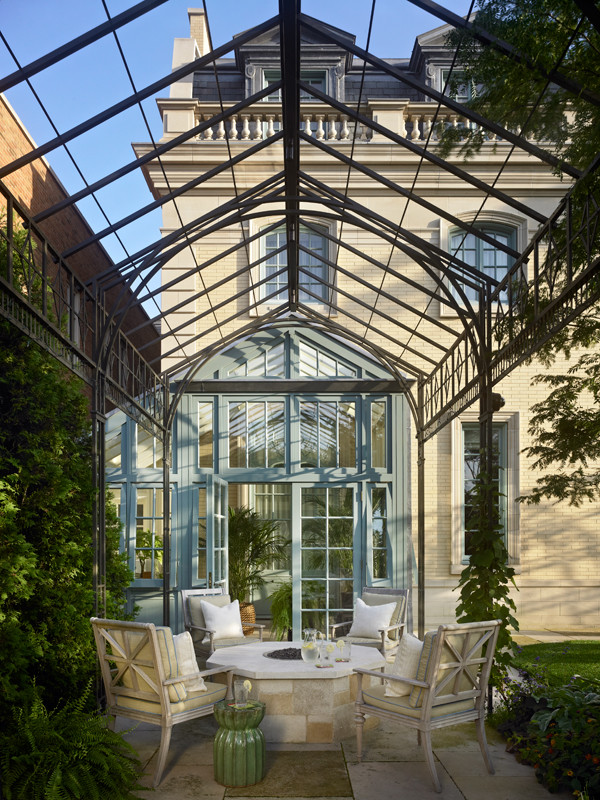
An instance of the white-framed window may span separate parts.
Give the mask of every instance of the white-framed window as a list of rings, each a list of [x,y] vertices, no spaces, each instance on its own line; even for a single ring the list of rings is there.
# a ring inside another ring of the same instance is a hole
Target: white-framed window
[[[454,69],[451,71],[448,69],[441,69],[440,78],[441,83],[440,90],[457,102],[465,104],[470,100],[477,95],[477,88],[475,84],[472,80],[467,80],[463,71],[459,69]]]
[[[472,504],[471,504],[473,488],[480,469],[479,424],[476,412],[467,412],[452,422],[452,534],[451,573],[456,574],[461,573],[471,553],[469,532],[473,524]],[[500,495],[500,520],[504,530],[510,565],[518,569],[520,561],[519,526],[519,505],[516,500],[519,494],[519,416],[517,412],[498,412],[494,414],[493,431],[494,453],[494,472],[493,477]]]
[[[327,87],[327,74],[325,70],[301,70],[301,81],[309,86],[313,86],[322,93],[326,93]],[[265,88],[281,80],[281,71],[273,69],[265,69],[263,73],[263,79]],[[276,102],[281,102],[281,88],[264,98],[265,101]],[[300,101],[310,101],[317,102],[316,98],[305,90],[301,90],[300,95]]]
[[[328,288],[325,284],[329,278],[329,269],[322,259],[329,256],[328,241],[325,236],[300,225],[300,245],[306,249],[299,251],[299,266],[301,270],[299,277],[299,302],[315,304],[327,302]],[[261,287],[261,298],[269,303],[277,304],[285,302],[287,298],[288,277],[287,266],[287,253],[285,249],[280,252],[275,252],[286,245],[286,230],[283,226],[264,235],[260,240],[260,255],[268,257],[260,264],[259,280],[267,279]]]

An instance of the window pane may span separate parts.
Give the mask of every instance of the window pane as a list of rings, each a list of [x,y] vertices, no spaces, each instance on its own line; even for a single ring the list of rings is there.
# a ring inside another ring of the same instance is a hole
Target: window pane
[[[153,468],[160,465],[155,464],[155,441],[154,437],[138,424],[137,427],[137,465],[138,469]]]
[[[199,452],[199,468],[213,468],[213,402],[199,402],[198,407]]]
[[[478,517],[475,494],[481,464],[479,424],[475,423],[463,423],[462,429],[463,439],[463,525],[464,558],[470,556],[473,552],[471,532],[477,529]],[[498,423],[493,425],[492,439],[493,455],[493,468],[492,479],[499,494],[497,499],[499,504],[498,512],[501,526],[506,530],[506,501],[505,492],[506,470],[506,423]]]
[[[207,543],[206,536],[207,506],[206,487],[199,487],[198,492],[198,553],[197,578],[201,580],[206,580],[207,576]]]
[[[267,350],[267,365],[266,374],[271,377],[285,377],[285,351],[284,344],[281,343]]]
[[[371,404],[371,466],[374,468],[386,468],[386,412],[387,406],[386,401],[373,401]]]
[[[285,467],[285,406],[283,402],[272,402],[267,404],[267,445],[268,449],[267,460],[268,467]]]
[[[153,578],[157,579],[162,578],[163,519],[163,490],[158,488],[138,488],[136,492],[136,526],[135,549],[135,562],[134,573],[136,578],[147,579]]]
[[[326,488],[302,488],[302,504],[301,513],[303,517],[310,517],[325,516],[326,512]]]
[[[339,467],[356,468],[356,425],[355,402],[339,402],[339,429],[338,433],[339,445]]]
[[[319,466],[324,468],[337,466],[337,403],[323,402],[319,404]]]
[[[318,405],[316,402],[300,401],[300,425],[301,447],[301,467],[318,467],[318,438],[317,427]]]
[[[229,467],[246,467],[246,403],[235,403],[231,402],[229,405]]]
[[[106,434],[105,443],[105,456],[106,468],[117,468],[121,466],[122,426],[119,426]]]
[[[265,403],[260,402],[251,402],[247,404],[248,424],[248,467],[266,467],[266,439],[265,410]]]

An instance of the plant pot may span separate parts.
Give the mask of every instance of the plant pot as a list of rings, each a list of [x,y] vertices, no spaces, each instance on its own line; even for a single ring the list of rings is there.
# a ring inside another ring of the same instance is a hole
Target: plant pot
[[[240,615],[242,623],[242,627],[244,635],[253,632],[255,629],[244,623],[255,623],[256,619],[255,606],[249,602],[242,602],[240,605]]]

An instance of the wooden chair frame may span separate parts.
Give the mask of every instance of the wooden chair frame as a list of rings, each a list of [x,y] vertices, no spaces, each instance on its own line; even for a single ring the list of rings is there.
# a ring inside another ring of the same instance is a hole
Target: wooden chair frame
[[[391,655],[396,651],[404,629],[407,612],[409,589],[394,589],[387,587],[363,587],[361,598],[362,600],[366,594],[396,596],[405,598],[405,600],[400,621],[396,624],[388,626],[379,630],[380,636],[380,641],[376,645],[384,657]],[[344,635],[344,629],[349,629],[352,624],[352,620],[347,621],[330,625],[331,639],[334,640]],[[398,635],[396,647],[389,647],[389,635],[391,631],[397,631]],[[347,640],[352,641],[352,636]],[[364,641],[360,645],[365,646]]]
[[[431,730],[467,722],[475,722],[478,741],[488,772],[494,775],[494,769],[485,734],[485,703],[487,688],[499,631],[500,619],[488,622],[442,625],[438,628],[424,680],[391,674],[385,674],[385,681],[402,681],[423,690],[420,704],[414,709],[421,712],[416,716],[410,716],[400,711],[383,709],[368,703],[364,698],[362,676],[369,675],[383,679],[382,672],[357,668],[358,686],[355,708],[358,760],[362,758],[362,733],[366,715],[392,720],[417,730],[418,741],[423,747],[428,767],[436,792],[441,792],[441,786],[434,763],[431,739]],[[433,708],[469,699],[473,699],[473,707],[463,711],[452,710],[447,716],[432,717]],[[457,639],[463,641],[459,649],[456,644]]]
[[[181,596],[184,624],[185,630],[189,631],[192,636],[194,631],[199,631],[204,634],[203,638],[209,636],[209,642],[205,645],[199,645],[195,642],[196,653],[207,658],[215,652],[215,639],[216,631],[210,629],[195,625],[192,622],[188,601],[190,597],[202,597],[206,598],[226,594],[223,586],[216,586],[209,589],[195,589],[181,590]],[[263,642],[263,632],[266,626],[260,623],[243,622],[243,627],[251,627],[258,631],[259,637],[259,641]]]
[[[213,714],[214,702],[184,711],[174,713],[169,693],[170,686],[198,676],[196,674],[166,678],[155,625],[151,623],[126,622],[99,618],[91,618],[104,687],[106,694],[106,712],[111,718],[108,724],[114,728],[116,715],[143,722],[148,722],[161,728],[161,738],[153,784],[155,788],[160,782],[166,761],[173,725]],[[219,667],[199,672],[203,678],[221,673],[226,675],[226,699],[232,698],[233,667]],[[119,697],[159,704],[160,714],[140,709],[124,707],[117,702]],[[132,648],[126,634],[131,632],[142,633]],[[122,680],[126,674],[132,687],[122,686]],[[118,632],[122,632],[121,643],[114,635]],[[140,655],[146,649],[145,658]]]

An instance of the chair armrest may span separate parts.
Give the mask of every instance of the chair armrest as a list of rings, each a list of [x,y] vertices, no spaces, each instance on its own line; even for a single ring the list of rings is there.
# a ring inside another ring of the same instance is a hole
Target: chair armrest
[[[387,626],[383,628],[377,629],[380,631],[378,632],[388,633],[393,630],[399,630],[405,627],[405,623],[399,623],[393,625]]]
[[[259,636],[259,641],[262,642],[263,640],[263,632],[267,625],[260,623],[248,623],[244,622],[243,625],[245,627],[250,627],[258,630]]]
[[[404,682],[419,687],[426,688],[430,688],[430,684],[419,680],[393,674],[385,673],[373,670],[369,670],[362,668],[354,668],[352,671],[360,675],[369,675],[380,678],[383,677],[387,680],[398,681]]]
[[[190,624],[185,626],[187,631],[192,632],[192,630],[199,630],[205,633],[206,634],[213,634],[213,635],[217,632],[214,630],[205,628],[200,626]]]
[[[347,621],[345,622],[337,623],[333,624],[330,626],[332,638],[336,636],[337,634],[337,629],[350,626],[352,625],[352,621]]]
[[[227,676],[227,686],[226,699],[229,700],[233,699],[233,693],[232,688],[233,682],[233,678],[235,667],[231,666],[222,666],[203,670],[200,671],[200,677],[206,677],[214,674],[225,673]]]

